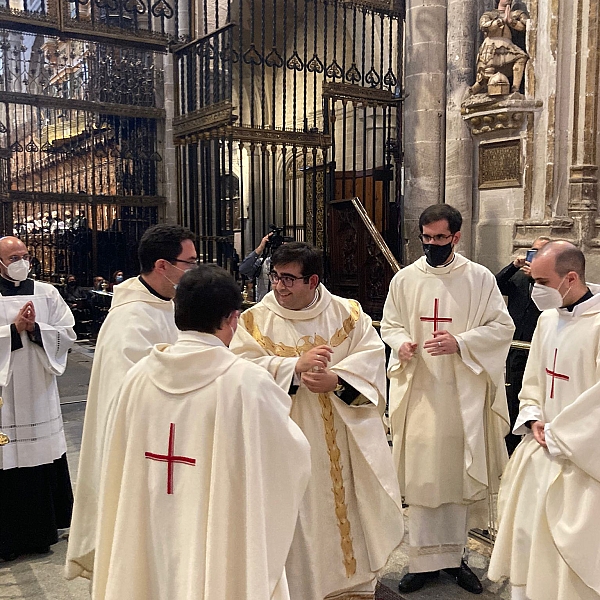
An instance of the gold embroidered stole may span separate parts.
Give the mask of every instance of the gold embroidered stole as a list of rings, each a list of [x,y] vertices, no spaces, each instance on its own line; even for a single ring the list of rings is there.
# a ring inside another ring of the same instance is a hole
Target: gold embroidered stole
[[[330,471],[337,523],[341,539],[341,547],[346,574],[349,579],[356,573],[356,560],[354,556],[350,523],[348,519],[345,498],[345,491],[342,474],[343,467],[340,460],[341,454],[337,443],[333,409],[330,394],[318,394],[330,464]],[[302,336],[294,346],[274,342],[267,336],[263,335],[255,321],[251,310],[243,313],[242,318],[246,329],[257,342],[268,354],[283,357],[298,357],[313,348],[322,345],[328,345],[334,348],[339,346],[348,338],[350,333],[355,327],[359,317],[359,307],[357,302],[349,300],[350,314],[344,321],[341,328],[336,331],[329,341],[317,334],[313,337],[309,336]]]

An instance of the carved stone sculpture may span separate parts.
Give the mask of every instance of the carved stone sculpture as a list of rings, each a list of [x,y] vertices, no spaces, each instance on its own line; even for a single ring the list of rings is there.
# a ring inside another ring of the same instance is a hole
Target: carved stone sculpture
[[[512,0],[499,0],[497,9],[485,12],[480,18],[479,26],[486,36],[479,50],[477,61],[476,83],[469,90],[470,94],[486,93],[490,95],[503,95],[508,93],[510,85],[510,92],[518,92],[522,82],[525,66],[529,58],[528,54],[512,41],[512,31],[523,32],[526,28],[526,22],[530,16],[523,10],[511,10]]]

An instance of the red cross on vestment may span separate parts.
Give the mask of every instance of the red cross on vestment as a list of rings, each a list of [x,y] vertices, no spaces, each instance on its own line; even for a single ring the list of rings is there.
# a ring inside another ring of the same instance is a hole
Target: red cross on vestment
[[[152,460],[167,462],[167,494],[173,494],[173,469],[174,463],[180,463],[195,466],[196,460],[192,458],[175,455],[174,452],[175,424],[171,422],[168,446],[168,453],[165,455],[157,454],[149,452],[145,452],[145,457]]]
[[[453,318],[447,318],[439,317],[439,299],[436,298],[434,301],[434,317],[427,317],[423,316],[419,319],[424,322],[434,322],[434,331],[438,331],[438,323],[451,323]]]
[[[550,398],[554,398],[555,383],[555,379],[557,379],[565,381],[569,381],[569,376],[562,374],[556,372],[557,350],[555,348],[554,357],[554,362],[552,370],[546,369],[546,373],[552,377],[551,389],[550,394]]]

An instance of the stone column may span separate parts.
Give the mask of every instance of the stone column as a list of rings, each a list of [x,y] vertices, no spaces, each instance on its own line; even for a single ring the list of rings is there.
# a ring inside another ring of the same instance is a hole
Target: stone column
[[[426,206],[444,201],[446,114],[446,50],[447,0],[406,0],[406,24],[405,91],[407,95],[404,106],[405,116],[404,142],[405,160],[405,235],[408,240],[405,254],[407,263],[415,260],[423,253],[418,238],[418,216]]]
[[[569,176],[569,216],[575,220],[578,230],[575,234],[581,241],[583,245],[596,234],[594,224],[598,208],[598,163],[597,150],[599,65],[598,41],[600,21],[600,0],[578,0],[576,16],[576,39],[575,84],[573,88],[574,109],[572,155]]]
[[[445,202],[452,205],[460,211],[463,217],[462,235],[460,245],[460,251],[467,256],[472,256],[473,180],[474,171],[473,156],[473,141],[470,131],[461,114],[461,103],[474,79],[478,34],[479,4],[478,0],[448,0],[447,21],[447,63],[446,106],[446,133]]]

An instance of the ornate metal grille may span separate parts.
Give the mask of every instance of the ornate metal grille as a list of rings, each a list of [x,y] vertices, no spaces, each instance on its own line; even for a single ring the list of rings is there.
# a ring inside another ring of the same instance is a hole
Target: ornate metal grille
[[[271,222],[284,227],[286,234],[328,248],[329,243],[325,217],[330,200],[360,196],[374,222],[397,251],[397,207],[400,203],[401,46],[404,7],[402,2],[323,0],[245,0],[222,2],[203,1],[201,9],[204,28],[200,38],[175,50],[179,103],[173,131],[179,144],[181,220],[201,235],[205,260],[224,263],[235,253],[243,255],[256,246]],[[239,183],[235,224],[228,220],[220,206],[231,200],[223,194],[222,178],[236,177]]]
[[[164,119],[162,104],[162,55],[150,50],[103,43],[4,30],[0,34],[0,146],[6,149],[8,156],[5,182],[7,189],[1,223],[4,234],[17,235],[23,239],[35,258],[34,272],[45,279],[57,280],[73,271],[85,285],[97,274],[108,278],[117,268],[133,275],[138,269],[135,253],[138,239],[148,226],[157,222],[164,199],[159,192],[163,157],[157,141]]]
[[[193,2],[189,0],[182,1],[176,0],[0,0],[0,26],[6,26],[25,31],[38,31],[42,28],[48,33],[70,33],[90,39],[101,39],[110,37],[131,43],[138,43],[163,49],[167,43],[188,39],[190,30],[189,15],[193,14]]]

